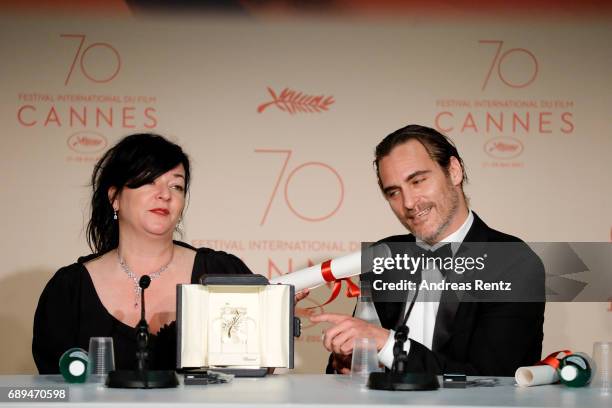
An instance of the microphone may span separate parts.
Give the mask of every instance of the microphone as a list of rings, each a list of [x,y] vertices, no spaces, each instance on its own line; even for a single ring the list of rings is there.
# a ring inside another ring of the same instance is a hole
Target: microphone
[[[136,327],[136,354],[137,370],[116,370],[109,373],[106,384],[109,388],[142,388],[146,389],[155,388],[174,388],[178,386],[178,381],[174,370],[148,370],[149,348],[149,335],[148,324],[146,320],[145,301],[145,291],[149,286],[151,282],[151,278],[147,275],[143,275],[139,280],[139,286],[141,289],[141,318]]]
[[[145,289],[148,288],[151,282],[151,278],[147,275],[142,275],[139,281],[139,285],[141,289]]]
[[[439,383],[436,375],[430,372],[412,373],[407,372],[408,355],[404,348],[405,341],[408,341],[409,329],[407,325],[408,320],[418,296],[421,278],[421,271],[418,271],[416,289],[405,316],[401,317],[405,310],[406,303],[405,302],[400,317],[400,321],[395,330],[393,353],[394,357],[391,370],[390,372],[374,372],[370,374],[367,385],[369,389],[399,391],[434,390],[439,389]]]
[[[149,335],[148,324],[145,316],[145,297],[144,293],[151,283],[151,278],[147,275],[143,275],[139,280],[139,286],[141,289],[141,318],[137,326],[137,350],[136,354],[137,364],[137,369],[142,375],[144,380],[146,381],[146,375],[143,374],[147,368]]]
[[[403,375],[406,371],[406,367],[408,359],[407,353],[404,349],[404,344],[408,339],[409,331],[409,327],[407,326],[407,322],[411,313],[419,293],[419,285],[417,285],[413,299],[412,299],[407,312],[404,317],[401,324],[396,327],[394,336],[395,342],[393,349],[393,353],[394,357],[392,365],[391,372],[398,375]],[[419,273],[418,281],[422,280]],[[403,314],[405,307],[405,303],[402,312]]]

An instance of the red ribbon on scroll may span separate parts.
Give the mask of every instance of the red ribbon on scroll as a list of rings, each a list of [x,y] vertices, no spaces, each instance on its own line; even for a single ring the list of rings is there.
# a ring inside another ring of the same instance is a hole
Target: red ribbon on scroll
[[[548,365],[554,368],[554,369],[558,369],[559,367],[561,358],[557,357],[562,353],[564,353],[564,357],[572,354],[573,353],[569,350],[561,350],[552,353],[536,364],[537,365]]]
[[[332,289],[332,292],[328,300],[320,306],[324,306],[336,299],[340,292],[342,284],[342,281],[345,281],[347,285],[346,294],[347,297],[355,297],[359,296],[360,292],[359,287],[348,278],[336,279],[333,274],[331,268],[331,260],[327,260],[321,264],[321,272],[322,276],[326,282],[334,282]]]

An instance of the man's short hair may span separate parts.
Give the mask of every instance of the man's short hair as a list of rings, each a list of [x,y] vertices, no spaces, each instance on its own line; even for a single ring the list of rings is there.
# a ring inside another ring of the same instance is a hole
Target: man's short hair
[[[373,163],[376,171],[379,185],[382,190],[382,183],[380,178],[379,165],[381,159],[388,155],[397,146],[412,140],[417,140],[424,146],[432,160],[438,163],[444,171],[448,174],[448,169],[450,162],[450,158],[454,156],[459,162],[462,168],[463,176],[461,187],[468,181],[467,175],[462,158],[461,158],[455,145],[451,139],[434,129],[428,127],[412,124],[397,130],[387,136],[376,146],[375,153],[375,159]]]

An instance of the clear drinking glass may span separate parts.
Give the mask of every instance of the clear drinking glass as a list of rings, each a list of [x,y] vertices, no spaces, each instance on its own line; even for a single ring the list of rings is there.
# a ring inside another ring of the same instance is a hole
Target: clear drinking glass
[[[375,340],[371,338],[357,338],[355,341],[352,355],[351,374],[351,380],[360,385],[366,385],[370,373],[379,371],[378,358],[378,353]]]
[[[91,337],[89,343],[89,352],[88,350],[89,360],[88,371],[89,373],[88,382],[104,382],[108,373],[115,369],[113,342],[112,337]]]
[[[593,360],[595,364],[595,369],[596,371],[592,383],[592,387],[600,388],[602,393],[607,394],[612,392],[612,341],[602,341],[600,342],[595,342],[593,346]]]

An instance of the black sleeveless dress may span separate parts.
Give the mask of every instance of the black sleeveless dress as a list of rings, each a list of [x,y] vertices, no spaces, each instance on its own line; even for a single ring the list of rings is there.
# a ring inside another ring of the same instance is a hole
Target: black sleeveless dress
[[[113,341],[116,369],[134,369],[136,365],[135,357],[136,347],[136,329],[116,319],[103,305],[98,296],[88,271],[83,264],[99,256],[95,254],[79,258],[76,263],[59,269],[47,284],[41,295],[35,314],[34,320],[32,350],[34,360],[40,374],[59,374],[59,359],[66,350],[73,347],[88,349],[90,337],[112,337]],[[253,272],[236,256],[207,248],[194,248],[181,242],[175,244],[196,250],[196,254],[190,283],[198,283],[203,274],[248,274]],[[150,352],[149,368],[154,369],[176,369],[176,322],[161,327],[159,332],[150,336]]]

